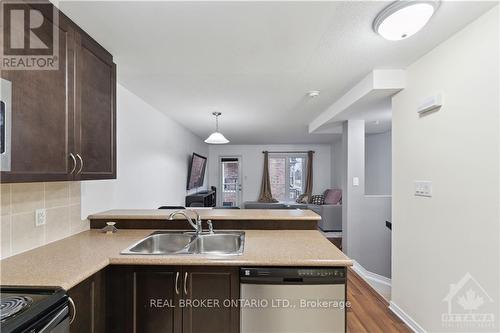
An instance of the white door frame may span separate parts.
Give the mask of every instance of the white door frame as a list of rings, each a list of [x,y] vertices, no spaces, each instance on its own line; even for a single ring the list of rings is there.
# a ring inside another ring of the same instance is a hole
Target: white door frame
[[[222,158],[234,158],[238,159],[238,166],[239,164],[238,173],[238,184],[237,207],[239,207],[243,204],[242,199],[243,184],[242,172],[243,168],[242,163],[242,155],[218,155],[218,182],[219,190],[217,190],[217,206],[222,208],[222,194],[223,190],[222,167]]]

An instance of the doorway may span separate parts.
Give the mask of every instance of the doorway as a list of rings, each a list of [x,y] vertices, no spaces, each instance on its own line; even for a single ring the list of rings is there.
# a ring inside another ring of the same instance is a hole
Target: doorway
[[[220,187],[221,191],[219,205],[223,207],[240,207],[242,198],[241,165],[241,157],[237,156],[229,156],[225,157],[220,157],[220,178]]]

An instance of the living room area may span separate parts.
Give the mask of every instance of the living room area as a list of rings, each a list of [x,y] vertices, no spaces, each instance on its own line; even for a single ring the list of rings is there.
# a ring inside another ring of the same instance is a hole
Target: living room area
[[[209,146],[208,167],[208,179],[209,185],[217,188],[217,206],[229,208],[260,209],[307,209],[314,206],[313,198],[317,206],[325,204],[321,197],[332,188],[332,145],[328,143],[315,143],[311,144],[254,144],[246,145],[234,144]],[[341,208],[341,193],[334,204]],[[337,231],[341,231],[341,223],[337,223]]]
[[[330,241],[340,248],[342,243],[342,193],[340,184],[334,185],[332,181],[334,176],[333,169],[333,145],[329,143],[314,143],[312,144],[289,144],[213,145],[209,147],[208,166],[208,183],[217,190],[217,206],[227,208],[258,209],[308,209],[322,215],[318,227]],[[264,179],[264,166],[268,166]]]
[[[342,202],[343,174],[348,167],[342,145],[342,134],[335,135],[333,142],[327,143],[295,144],[257,144],[245,145],[241,144],[209,145],[207,168],[208,186],[217,190],[216,206],[224,208],[265,209],[311,209],[323,217],[318,227],[330,239],[337,238],[336,243],[341,248],[342,228]],[[390,122],[383,124],[366,124],[365,140],[363,144],[365,169],[363,177],[358,177],[364,181],[364,191],[367,197],[385,197],[390,199],[391,189],[391,135]],[[384,226],[386,220],[390,222],[390,215],[379,223]]]

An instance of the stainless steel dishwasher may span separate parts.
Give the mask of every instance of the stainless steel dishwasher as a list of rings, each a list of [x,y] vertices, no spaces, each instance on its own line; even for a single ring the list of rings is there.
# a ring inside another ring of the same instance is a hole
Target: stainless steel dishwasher
[[[346,267],[326,268],[285,268],[263,267],[242,267],[240,271],[240,333],[299,333],[346,332]]]

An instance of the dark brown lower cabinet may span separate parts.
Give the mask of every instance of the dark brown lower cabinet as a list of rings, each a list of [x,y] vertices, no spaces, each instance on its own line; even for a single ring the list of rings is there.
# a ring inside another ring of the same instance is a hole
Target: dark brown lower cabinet
[[[180,295],[180,286],[181,280],[180,267],[172,266],[110,266],[108,270],[107,299],[107,332],[125,333],[140,332],[167,332],[178,333],[182,332],[182,310],[177,306]]]
[[[239,271],[237,267],[165,266],[113,266],[108,268],[107,297],[107,332],[139,332],[144,333],[153,332],[158,333],[162,332],[175,333],[187,332],[192,333],[221,333],[226,332],[235,333],[239,332],[239,308],[228,306],[239,298]]]
[[[133,272],[133,316],[134,332],[181,332],[181,325],[180,321],[181,315],[180,309],[176,306],[178,301],[178,297],[175,286],[175,280],[179,278],[180,273],[172,271],[164,271],[138,270]]]
[[[188,293],[184,295],[187,302],[191,301],[193,306],[185,306],[182,313],[183,329],[183,333],[199,333],[204,332],[231,333],[239,331],[239,308],[233,306],[234,301],[239,299],[239,272],[238,268],[232,267],[200,267],[183,267],[184,279],[183,283],[186,287],[183,291]],[[199,303],[203,301],[207,301],[204,303]]]
[[[69,290],[68,289],[68,294],[72,299],[75,305],[75,310],[73,314],[75,316],[74,320],[70,326],[70,332],[79,333],[83,332],[96,333],[106,333],[106,271],[102,270],[77,285]]]

